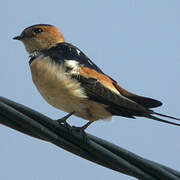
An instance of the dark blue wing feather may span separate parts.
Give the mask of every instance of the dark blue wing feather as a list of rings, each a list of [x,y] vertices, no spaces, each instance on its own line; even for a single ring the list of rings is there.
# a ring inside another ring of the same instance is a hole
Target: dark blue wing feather
[[[104,74],[102,70],[95,64],[79,49],[71,44],[67,43],[59,43],[54,47],[50,49],[43,52],[42,53],[46,55],[51,57],[52,60],[59,64],[64,63],[65,60],[75,60],[79,62],[79,64],[83,65],[84,67],[88,67],[97,71]]]

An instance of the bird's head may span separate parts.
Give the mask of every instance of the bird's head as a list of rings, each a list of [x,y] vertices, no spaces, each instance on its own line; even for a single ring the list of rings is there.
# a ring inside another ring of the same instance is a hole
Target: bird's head
[[[46,50],[54,46],[58,43],[61,43],[65,41],[63,36],[61,32],[54,26],[46,24],[38,24],[29,27],[23,30],[23,31],[20,35],[13,38],[15,40],[19,40],[23,42],[28,53],[31,55],[42,50]]]

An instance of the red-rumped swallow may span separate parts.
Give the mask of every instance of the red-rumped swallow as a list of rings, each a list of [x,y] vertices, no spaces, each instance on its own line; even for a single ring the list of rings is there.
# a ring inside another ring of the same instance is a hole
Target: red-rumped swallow
[[[22,41],[24,43],[25,47],[31,58],[29,62],[33,81],[39,92],[48,103],[55,107],[68,113],[69,115],[73,114],[84,119],[89,121],[88,123],[81,127],[81,129],[85,129],[93,122],[97,120],[110,118],[113,116],[121,116],[131,118],[135,118],[136,116],[149,118],[155,120],[179,126],[180,124],[162,119],[153,115],[157,115],[176,120],[180,120],[180,119],[170,116],[158,113],[150,109],[163,105],[160,101],[153,99],[136,95],[131,93],[119,86],[115,80],[108,76],[96,65],[79,49],[75,46],[66,42],[61,32],[54,26],[46,24],[37,24],[24,29],[20,35],[13,38],[13,39]]]

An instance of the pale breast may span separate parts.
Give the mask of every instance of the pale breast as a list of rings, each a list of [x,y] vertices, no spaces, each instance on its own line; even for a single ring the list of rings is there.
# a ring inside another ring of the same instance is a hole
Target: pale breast
[[[95,120],[108,118],[112,115],[107,111],[105,109],[105,105],[91,101],[88,100],[86,95],[84,92],[83,88],[81,88],[80,83],[75,80],[72,79],[65,71],[64,65],[60,66],[51,61],[49,57],[46,57],[40,56],[33,61],[30,66],[31,68],[32,77],[33,81],[40,93],[47,102],[53,106],[64,111],[69,113],[75,111],[77,116],[81,117],[85,119],[94,121]]]

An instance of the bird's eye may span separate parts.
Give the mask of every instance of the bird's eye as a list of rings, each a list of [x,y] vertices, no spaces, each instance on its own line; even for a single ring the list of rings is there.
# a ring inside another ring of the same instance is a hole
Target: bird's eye
[[[37,34],[41,33],[42,32],[44,31],[40,28],[35,28],[31,30],[33,31],[33,32]]]

